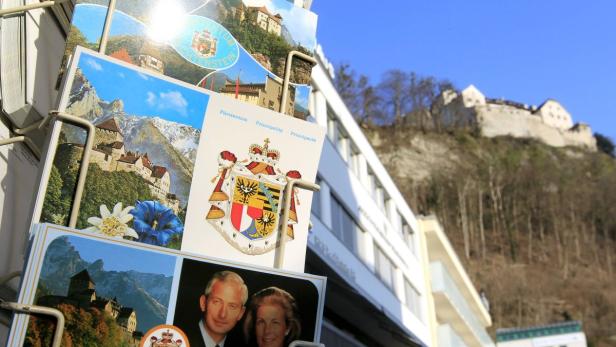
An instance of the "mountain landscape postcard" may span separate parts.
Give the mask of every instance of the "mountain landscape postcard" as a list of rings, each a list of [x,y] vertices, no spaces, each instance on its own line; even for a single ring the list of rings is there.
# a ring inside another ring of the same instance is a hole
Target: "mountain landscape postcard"
[[[210,96],[197,88],[190,88],[118,63],[96,53],[79,49],[76,54],[68,76],[60,108],[71,114],[91,121],[96,129],[83,198],[81,203],[77,228],[117,237],[124,237],[164,247],[179,248],[184,230],[184,221],[203,122]],[[47,188],[41,221],[59,224],[66,223],[73,197],[76,177],[85,141],[85,131],[71,125],[64,125],[61,130]]]
[[[106,54],[124,61],[222,94],[239,100],[277,111],[280,107],[285,64],[288,53],[293,49],[312,56],[316,45],[316,33],[317,15],[285,0],[124,0],[117,2],[111,25]],[[76,45],[98,49],[109,1],[105,0],[79,0],[73,17],[71,30],[68,36],[66,54],[70,55]],[[302,118],[307,116],[311,68],[309,64],[300,61],[293,63],[286,114]]]
[[[176,256],[156,253],[71,235],[54,238],[45,249],[35,292],[34,304],[55,308],[61,311],[64,315],[66,322],[62,345],[87,346],[136,346],[141,338],[142,333],[157,325],[166,323],[176,262]],[[24,344],[33,346],[40,345],[48,345],[52,338],[54,328],[51,320],[41,316],[32,316],[28,323]]]

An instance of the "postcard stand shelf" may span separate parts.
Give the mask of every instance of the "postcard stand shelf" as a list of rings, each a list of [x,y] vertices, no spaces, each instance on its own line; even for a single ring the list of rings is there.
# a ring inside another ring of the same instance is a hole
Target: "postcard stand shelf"
[[[52,119],[59,122],[75,125],[86,130],[86,141],[79,168],[74,198],[71,206],[68,226],[72,228],[76,227],[77,220],[89,165],[88,165],[94,141],[95,127],[91,122],[64,112],[53,110],[42,119],[22,128],[16,127],[10,119],[11,132],[18,135],[4,140],[0,140],[0,146],[21,142],[27,145],[37,158],[41,160],[41,151],[27,135],[35,130],[43,130]],[[284,189],[284,202],[282,217],[280,221],[274,267],[279,269],[283,267],[287,234],[286,230],[289,218],[292,197],[296,188],[316,191],[320,189],[319,185],[300,179],[289,179]],[[59,310],[48,307],[6,301],[0,297],[0,309],[29,314],[39,314],[53,317],[57,320],[52,342],[52,347],[59,347],[62,339],[65,321],[63,314]],[[314,58],[299,51],[290,51],[286,60],[280,108],[279,112],[284,114],[286,110],[291,74],[291,68],[294,60],[301,60],[314,66],[318,63]],[[0,9],[0,17],[22,13],[35,9],[47,8],[70,0],[44,0],[39,3],[26,5],[7,9]],[[110,0],[107,11],[99,48],[99,53],[105,54],[114,9],[116,4],[116,0]],[[296,340],[291,343],[289,347],[325,347],[325,344]],[[20,276],[22,272],[13,272],[0,279],[0,287],[12,279]],[[0,321],[1,325],[8,322]]]

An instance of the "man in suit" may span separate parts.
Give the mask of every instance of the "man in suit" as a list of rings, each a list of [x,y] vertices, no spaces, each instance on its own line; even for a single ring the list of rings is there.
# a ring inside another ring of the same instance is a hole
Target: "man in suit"
[[[221,271],[214,274],[207,284],[204,293],[200,296],[199,303],[202,314],[202,319],[198,322],[201,340],[196,341],[190,340],[191,346],[220,347],[233,347],[234,342],[227,339],[227,333],[233,329],[238,322],[243,317],[245,310],[245,305],[248,298],[248,290],[243,280],[237,273],[230,271]]]

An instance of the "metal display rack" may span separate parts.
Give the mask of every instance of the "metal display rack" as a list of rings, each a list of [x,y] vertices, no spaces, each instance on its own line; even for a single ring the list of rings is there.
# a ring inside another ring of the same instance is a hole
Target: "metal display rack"
[[[42,157],[42,151],[28,135],[38,130],[44,133],[51,121],[74,125],[84,129],[87,134],[78,174],[74,198],[70,210],[68,227],[75,229],[85,185],[89,162],[95,135],[95,127],[90,121],[61,111],[51,110],[47,116],[24,127],[19,127],[8,117],[2,112],[2,117],[8,120],[11,133],[17,135],[0,141],[0,146],[22,142],[29,148],[39,161]],[[302,179],[289,179],[284,189],[283,211],[278,230],[277,244],[274,267],[280,269],[284,266],[284,259],[287,236],[286,228],[288,223],[292,197],[296,188],[309,190],[315,192],[320,189],[319,185]],[[52,341],[52,347],[60,347],[65,323],[65,319],[61,311],[53,308],[8,301],[0,297],[0,309],[29,314],[37,314],[50,316],[56,319],[56,325]],[[283,81],[283,91],[281,96],[280,113],[285,114],[288,99],[292,65],[295,60],[299,60],[309,63],[312,67],[317,64],[316,59],[299,51],[290,51],[287,57]],[[36,9],[49,8],[71,0],[44,0],[39,3],[31,4],[5,9],[0,9],[0,17],[8,16],[23,15],[27,12]],[[105,53],[116,0],[110,0],[99,47],[99,53]],[[289,347],[325,347],[325,344],[296,340],[291,343]],[[11,280],[21,276],[21,272],[13,272],[0,278],[0,286],[4,285]],[[2,319],[0,324],[10,326],[9,322]]]

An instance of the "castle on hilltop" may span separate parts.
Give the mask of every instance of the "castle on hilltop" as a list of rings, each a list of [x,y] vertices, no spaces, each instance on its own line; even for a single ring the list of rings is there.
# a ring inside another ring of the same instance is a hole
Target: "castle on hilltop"
[[[135,333],[137,328],[137,315],[135,309],[128,307],[124,307],[118,303],[117,298],[107,298],[97,295],[96,290],[96,286],[87,270],[85,269],[71,276],[67,296],[49,295],[43,296],[38,299],[37,304],[45,306],[57,306],[60,304],[69,304],[76,307],[84,309],[95,308],[108,313],[117,323],[121,327],[127,332],[131,334]]]
[[[477,128],[483,136],[488,137],[507,136],[536,139],[548,145],[556,147],[574,146],[596,151],[596,142],[591,129],[587,124],[581,123],[574,124],[571,115],[557,100],[549,99],[539,106],[532,106],[503,99],[493,99],[485,97],[475,86],[471,85],[459,93],[453,90],[447,90],[443,92],[435,103],[435,109],[440,109],[441,120],[445,126],[469,127]]]
[[[170,174],[166,167],[155,165],[149,158],[147,153],[134,152],[126,149],[124,141],[124,137],[114,117],[112,117],[95,125],[95,136],[94,145],[91,152],[90,163],[95,163],[104,171],[119,171],[132,172],[142,177],[147,184],[152,195],[164,205],[171,208],[177,215],[180,206],[178,197],[170,192],[171,181]],[[66,157],[69,158],[69,166],[80,161],[83,150],[83,144],[66,143],[59,146],[59,151],[66,152]]]

